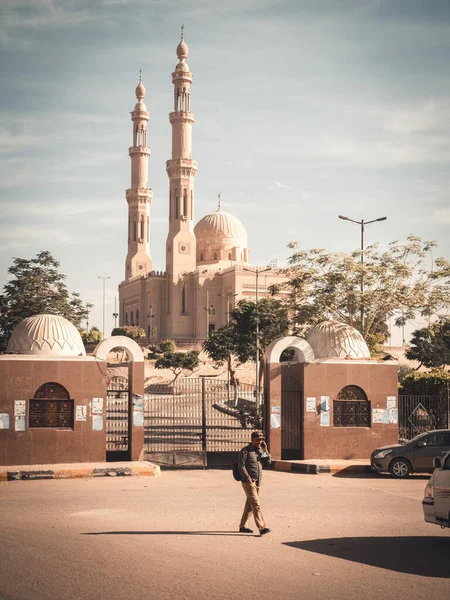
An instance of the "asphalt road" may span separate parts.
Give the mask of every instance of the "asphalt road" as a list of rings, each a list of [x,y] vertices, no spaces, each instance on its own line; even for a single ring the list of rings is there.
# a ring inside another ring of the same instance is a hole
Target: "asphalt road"
[[[0,484],[0,599],[31,599],[105,599],[194,599],[359,600],[408,598],[434,600],[450,599],[450,531],[423,522],[421,503],[426,478],[417,476],[401,482],[388,477],[343,478],[326,475],[304,475],[265,471],[262,492],[263,513],[273,532],[263,537],[236,533],[245,498],[240,484],[234,481],[230,471],[164,471],[161,478],[129,478],[53,481],[10,482]]]

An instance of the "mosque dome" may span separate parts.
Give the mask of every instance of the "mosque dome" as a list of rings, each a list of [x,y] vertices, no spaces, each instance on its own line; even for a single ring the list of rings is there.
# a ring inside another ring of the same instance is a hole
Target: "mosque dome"
[[[233,215],[223,211],[219,208],[216,212],[208,214],[197,223],[194,229],[197,245],[197,255],[198,261],[203,263],[220,262],[220,260],[244,262],[248,262],[247,234],[245,229],[240,220]]]
[[[312,348],[317,359],[342,358],[359,359],[370,358],[370,352],[364,339],[360,332],[351,326],[346,324],[335,321],[324,321],[311,329],[305,338]]]
[[[27,318],[21,321],[13,331],[7,347],[7,352],[17,353],[27,355],[50,356],[86,356],[85,349],[80,334],[74,325],[66,319],[60,316],[48,314],[39,314]]]

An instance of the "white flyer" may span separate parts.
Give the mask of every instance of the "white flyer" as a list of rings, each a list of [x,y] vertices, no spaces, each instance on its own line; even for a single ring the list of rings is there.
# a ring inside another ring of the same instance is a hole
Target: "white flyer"
[[[396,396],[387,396],[387,408],[388,410],[392,410],[397,408],[397,400]]]
[[[103,414],[103,398],[92,398],[91,411],[92,414]]]
[[[24,417],[26,413],[26,401],[24,400],[16,400],[14,403],[14,413],[16,417]]]
[[[281,424],[281,415],[272,413],[270,419],[271,428],[274,429],[280,428]]]
[[[307,397],[306,400],[306,411],[309,412],[316,412],[316,397]]]
[[[79,421],[86,421],[87,419],[87,407],[84,405],[76,405],[76,420]]]

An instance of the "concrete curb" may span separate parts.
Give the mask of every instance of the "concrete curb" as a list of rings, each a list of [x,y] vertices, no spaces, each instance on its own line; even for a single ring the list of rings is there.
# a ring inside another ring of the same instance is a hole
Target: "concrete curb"
[[[17,470],[12,467],[0,467],[0,481],[37,480],[102,477],[123,477],[134,476],[157,477],[161,475],[161,471],[160,467],[151,463],[143,464],[145,463],[137,464],[129,463],[129,466],[107,466],[101,467],[88,465],[84,466],[78,465],[71,468],[66,465],[60,468],[56,465],[43,469],[38,466],[20,467]]]
[[[292,472],[304,474],[332,474],[341,473],[358,475],[359,474],[373,474],[374,472],[369,465],[365,465],[353,464],[349,465],[335,464],[332,463],[328,464],[300,463],[278,460],[272,461],[273,471]]]

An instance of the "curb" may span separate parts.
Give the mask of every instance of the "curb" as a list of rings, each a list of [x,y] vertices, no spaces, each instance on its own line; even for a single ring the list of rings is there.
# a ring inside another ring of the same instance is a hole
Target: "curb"
[[[80,478],[113,477],[123,477],[136,476],[157,477],[161,475],[161,471],[159,466],[150,464],[146,466],[116,467],[89,468],[63,469],[56,468],[47,470],[32,469],[22,470],[0,470],[0,481],[39,480]]]
[[[355,464],[351,465],[333,464],[295,463],[286,461],[276,460],[272,462],[274,471],[291,472],[305,474],[334,474],[344,472],[347,474],[373,474],[374,472],[369,465],[361,465]]]

